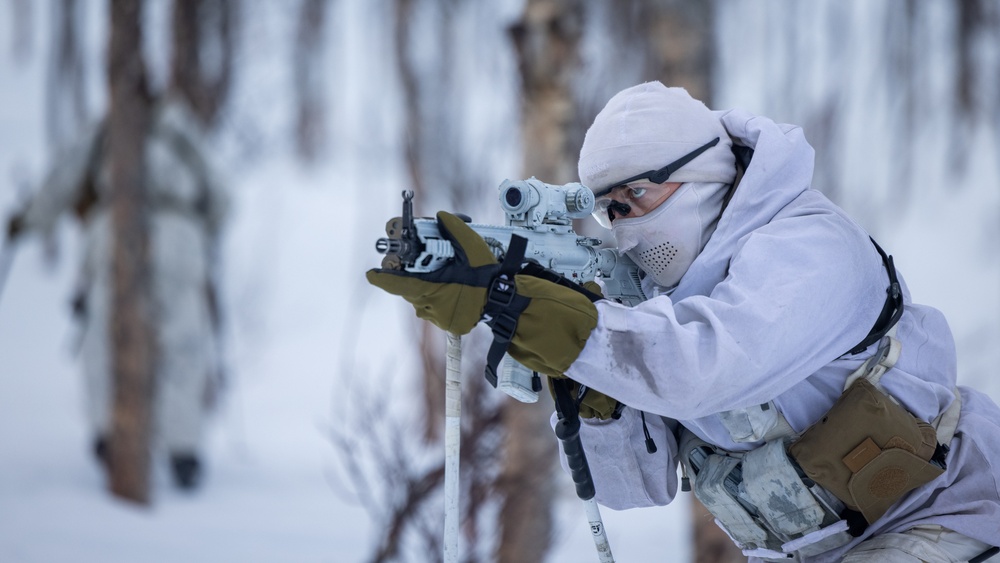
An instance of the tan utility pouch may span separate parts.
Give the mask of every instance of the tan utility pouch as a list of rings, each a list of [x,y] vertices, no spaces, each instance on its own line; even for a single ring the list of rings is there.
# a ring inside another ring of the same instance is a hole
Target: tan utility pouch
[[[866,379],[862,378],[855,381],[843,394],[824,417],[804,432],[789,448],[790,454],[810,478],[840,499],[846,506],[861,513],[869,524],[874,522],[907,492],[931,481],[943,472],[943,467],[930,463],[937,446],[936,432],[931,425],[916,418]]]

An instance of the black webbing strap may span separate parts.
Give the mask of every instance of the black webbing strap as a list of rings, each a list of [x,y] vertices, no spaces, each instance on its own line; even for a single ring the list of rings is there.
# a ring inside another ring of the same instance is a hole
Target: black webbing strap
[[[968,563],[981,563],[989,559],[998,553],[1000,553],[1000,547],[991,547],[980,554],[970,559]]]
[[[530,299],[520,295],[513,294],[507,306],[503,311],[496,314],[488,324],[492,330],[494,338],[488,350],[485,371],[485,376],[488,382],[495,388],[498,381],[497,371],[499,364],[509,347],[515,332],[518,318],[530,303]],[[510,287],[513,292],[512,283]]]
[[[845,520],[848,525],[848,533],[854,538],[861,536],[867,529],[869,524],[861,512],[845,507],[839,515],[841,519]]]
[[[546,280],[575,291],[583,295],[593,302],[604,299],[603,295],[598,294],[591,291],[579,284],[569,280],[552,270],[545,268],[536,262],[532,261],[526,264],[519,273]]]
[[[872,344],[879,341],[898,321],[902,315],[904,309],[902,293],[893,260],[871,237],[870,240],[881,257],[888,274],[889,286],[886,291],[887,297],[879,316],[869,333],[863,340],[848,352],[848,354],[858,354]]]
[[[485,374],[487,381],[495,388],[498,382],[497,369],[500,361],[508,349],[516,328],[518,318],[530,303],[530,299],[516,294],[514,277],[520,270],[523,263],[527,245],[527,239],[518,235],[513,235],[497,275],[489,285],[486,304],[483,310],[483,317],[492,330],[494,338],[487,355]]]

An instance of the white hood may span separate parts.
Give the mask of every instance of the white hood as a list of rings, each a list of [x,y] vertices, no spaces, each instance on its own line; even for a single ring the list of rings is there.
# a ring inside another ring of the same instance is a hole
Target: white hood
[[[841,379],[862,360],[841,357],[868,334],[884,304],[888,284],[886,271],[866,232],[827,198],[811,188],[814,154],[801,129],[737,110],[718,114],[735,144],[754,148],[753,158],[708,243],[670,296],[659,296],[631,309],[604,301],[598,303],[600,320],[585,348],[566,375],[639,409],[688,422],[696,429],[704,421],[706,438],[719,438],[710,430],[717,413],[763,403],[779,398],[798,386],[814,395],[817,385],[832,394],[833,388],[810,377]],[[934,415],[941,403],[947,404],[955,376],[953,343],[949,339],[925,345],[923,351],[941,359],[909,366],[914,356],[905,353],[897,372],[910,368],[927,380],[941,380],[941,387],[921,397],[925,404],[912,406],[914,411]],[[821,400],[789,400],[784,413],[792,425],[812,423],[836,398],[835,393]],[[931,310],[933,322],[919,330],[947,328],[939,312]],[[901,324],[901,333],[914,312],[905,294],[908,310]]]

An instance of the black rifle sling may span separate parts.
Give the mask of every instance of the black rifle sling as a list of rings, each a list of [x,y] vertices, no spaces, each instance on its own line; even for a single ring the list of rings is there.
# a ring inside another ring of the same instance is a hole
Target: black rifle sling
[[[886,299],[882,311],[866,337],[848,352],[848,354],[858,354],[874,343],[879,341],[898,321],[902,314],[904,309],[901,290],[893,260],[877,243],[872,237],[869,238],[880,256],[887,271],[889,280]],[[736,158],[738,168],[741,173],[747,171],[755,151],[751,148],[737,145],[733,145],[733,152]],[[732,189],[727,196],[726,204],[732,195]]]
[[[506,352],[514,335],[518,318],[530,303],[530,299],[516,293],[514,277],[520,270],[523,262],[527,245],[527,238],[512,234],[511,241],[497,275],[492,281],[488,289],[486,305],[483,310],[483,317],[492,330],[494,338],[487,355],[485,374],[487,381],[495,388],[498,382],[497,371],[499,363]]]
[[[529,261],[519,273],[523,275],[528,275],[549,281],[582,294],[592,302],[604,299],[602,295],[592,292],[576,282],[571,281],[552,270],[548,269],[533,261]]]
[[[902,293],[893,260],[874,240],[869,238],[881,257],[888,274],[889,286],[886,291],[887,297],[882,310],[868,335],[858,344],[847,353],[849,354],[858,354],[874,343],[879,341],[898,321],[902,315],[904,309]]]

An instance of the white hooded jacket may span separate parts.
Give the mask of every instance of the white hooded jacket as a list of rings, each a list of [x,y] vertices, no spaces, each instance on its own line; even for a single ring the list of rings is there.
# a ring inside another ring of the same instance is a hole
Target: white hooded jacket
[[[797,433],[805,430],[830,408],[843,391],[846,378],[876,351],[877,344],[855,356],[845,354],[867,336],[882,310],[889,281],[883,262],[863,229],[811,185],[814,153],[800,129],[737,110],[716,113],[736,144],[754,148],[754,157],[706,246],[671,294],[655,297],[633,308],[606,301],[598,302],[599,323],[566,376],[630,405],[618,421],[585,420],[581,433],[600,503],[616,509],[668,504],[677,493],[676,424],[680,424],[711,444],[737,452],[761,445],[733,442],[718,413],[773,402]],[[960,420],[943,475],[906,495],[856,541],[811,560],[838,560],[849,549],[872,534],[904,530],[921,523],[938,524],[992,545],[1000,536],[1000,410],[986,395],[961,387],[963,402]],[[951,404],[956,383],[956,352],[952,335],[943,314],[930,307],[913,304],[901,276],[906,311],[897,325],[902,357],[881,379],[882,386],[918,417],[930,422]],[[647,412],[646,421],[659,451],[646,453],[639,411]]]

